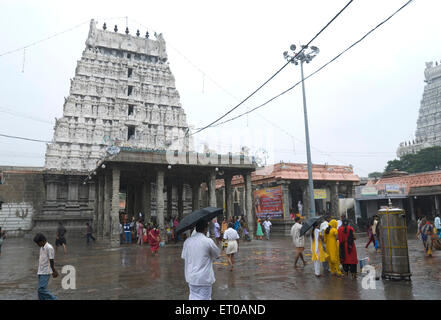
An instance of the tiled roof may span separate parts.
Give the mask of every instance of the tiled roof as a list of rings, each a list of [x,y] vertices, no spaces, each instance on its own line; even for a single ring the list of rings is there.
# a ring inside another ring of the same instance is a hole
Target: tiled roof
[[[308,180],[307,164],[287,163],[280,163],[275,165],[267,166],[262,169],[258,169],[250,175],[253,184],[277,181],[278,180]],[[312,171],[313,180],[322,181],[345,181],[356,182],[360,181],[359,177],[355,174],[353,172],[352,168],[348,166],[328,165],[313,165]],[[233,177],[232,185],[237,186],[243,184],[243,177],[240,176]],[[218,180],[216,187],[222,187],[224,184],[223,180]]]
[[[434,186],[441,185],[441,171],[433,171],[431,172],[427,172],[414,174],[410,174],[405,176],[401,176],[386,178],[382,178],[378,180],[375,184],[407,184],[407,193],[411,187],[417,187]]]

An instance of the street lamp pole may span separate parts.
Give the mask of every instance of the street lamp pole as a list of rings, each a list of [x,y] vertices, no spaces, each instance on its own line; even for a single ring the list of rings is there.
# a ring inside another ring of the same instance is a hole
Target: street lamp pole
[[[308,49],[306,46],[302,46],[304,50],[302,51],[296,56],[295,52],[296,46],[291,44],[290,48],[293,52],[295,56],[290,56],[285,50],[284,57],[289,61],[296,65],[300,62],[302,85],[303,102],[304,114],[305,134],[306,144],[307,158],[308,178],[309,200],[309,217],[316,216],[314,196],[314,190],[312,172],[312,165],[310,147],[309,132],[307,112],[306,102],[306,98],[304,82],[303,64],[304,62],[309,63],[319,52],[319,48],[312,46],[310,53],[305,53],[305,50]]]

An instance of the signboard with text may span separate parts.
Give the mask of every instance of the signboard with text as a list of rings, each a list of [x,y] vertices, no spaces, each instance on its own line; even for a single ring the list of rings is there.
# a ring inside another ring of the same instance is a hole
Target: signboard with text
[[[314,199],[325,199],[327,198],[327,194],[326,189],[314,189]]]
[[[264,219],[268,217],[271,219],[283,219],[283,208],[282,191],[281,187],[272,187],[254,191],[254,195],[255,211],[257,218]]]

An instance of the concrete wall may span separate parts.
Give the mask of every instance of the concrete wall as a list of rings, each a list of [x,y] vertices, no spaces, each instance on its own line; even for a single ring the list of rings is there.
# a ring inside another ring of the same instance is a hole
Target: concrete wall
[[[0,172],[2,177],[0,187],[0,197],[3,202],[0,211],[0,225],[4,231],[7,231],[7,236],[23,236],[26,232],[31,230],[33,226],[32,219],[34,215],[41,210],[45,195],[45,190],[41,168],[28,168],[6,167],[0,167]]]

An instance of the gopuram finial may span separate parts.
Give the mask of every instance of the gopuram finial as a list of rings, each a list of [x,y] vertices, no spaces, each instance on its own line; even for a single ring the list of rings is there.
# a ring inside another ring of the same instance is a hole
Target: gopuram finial
[[[140,35],[139,28],[136,33],[137,37],[141,36]]]
[[[147,30],[145,37],[146,38],[148,39],[149,37],[149,32]]]
[[[106,30],[107,28],[105,21],[103,25],[103,30]]]
[[[117,32],[118,30],[117,25],[115,25],[114,30],[114,32]]]
[[[129,33],[129,31],[128,27],[126,27],[125,32],[128,36]]]

